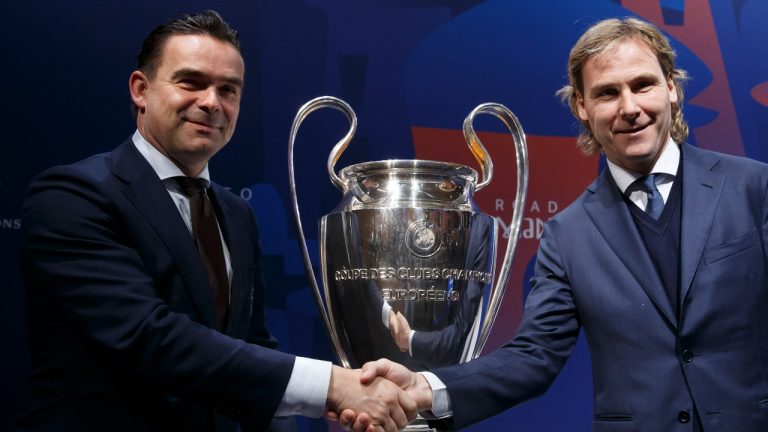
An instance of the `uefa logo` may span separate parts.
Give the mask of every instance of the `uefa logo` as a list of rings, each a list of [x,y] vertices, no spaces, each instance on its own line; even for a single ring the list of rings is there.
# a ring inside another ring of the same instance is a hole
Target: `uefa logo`
[[[433,223],[426,221],[418,221],[412,223],[407,230],[405,242],[408,249],[415,255],[424,258],[434,255],[440,247],[441,243],[441,238]]]

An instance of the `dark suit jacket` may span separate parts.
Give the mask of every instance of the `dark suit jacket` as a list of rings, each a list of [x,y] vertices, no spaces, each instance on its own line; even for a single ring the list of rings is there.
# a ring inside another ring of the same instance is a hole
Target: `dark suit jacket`
[[[294,357],[271,349],[277,345],[265,326],[262,301],[264,286],[256,221],[247,203],[213,183],[210,191],[230,254],[232,267],[231,304],[228,326],[222,331],[218,327],[212,292],[194,242],[167,190],[130,139],[114,151],[44,172],[30,186],[23,214],[23,269],[28,289],[31,371],[30,390],[20,424],[24,430],[145,431],[218,431],[228,419],[215,419],[214,410],[257,430],[266,429],[283,394],[293,367]]]
[[[704,432],[763,432],[768,430],[768,276],[766,250],[768,235],[768,166],[757,162],[683,146],[682,151],[683,174],[680,272],[681,290],[681,314],[677,317],[625,203],[606,169],[584,194],[547,224],[539,249],[535,274],[522,321],[515,338],[494,353],[461,366],[435,371],[446,384],[454,410],[453,427],[463,427],[545,392],[571,353],[581,327],[585,330],[593,366],[595,431],[688,431],[693,427],[680,412],[698,410]]]

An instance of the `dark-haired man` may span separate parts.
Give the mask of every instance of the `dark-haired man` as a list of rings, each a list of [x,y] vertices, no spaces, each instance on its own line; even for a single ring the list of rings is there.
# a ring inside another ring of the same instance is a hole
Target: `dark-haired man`
[[[392,432],[414,416],[415,404],[397,386],[383,379],[370,386],[361,386],[358,372],[272,350],[277,344],[265,327],[262,302],[264,286],[256,220],[247,204],[210,180],[207,163],[230,140],[236,126],[245,72],[237,35],[217,13],[210,11],[168,22],[154,30],[146,40],[128,84],[136,111],[137,131],[116,150],[44,172],[30,186],[24,212],[23,268],[28,290],[31,360],[30,391],[20,423],[21,431],[229,431],[269,429],[272,418],[293,415],[320,416],[326,409],[372,409],[378,422]]]
[[[662,33],[650,23],[631,18],[603,20],[588,29],[571,50],[568,66],[570,83],[560,92],[583,127],[578,143],[586,153],[603,152],[609,165],[576,201],[548,222],[542,237],[524,315],[515,337],[497,351],[462,365],[435,370],[433,375],[418,375],[384,359],[364,366],[364,378],[382,374],[410,391],[421,407],[445,418],[440,427],[462,428],[545,392],[569,357],[582,327],[589,343],[594,377],[594,431],[648,431],[763,432],[768,430],[768,264],[768,166],[759,162],[701,150],[685,143],[688,132],[681,110],[685,72],[675,67],[675,53]],[[342,412],[343,422],[359,431],[365,424],[365,416]]]

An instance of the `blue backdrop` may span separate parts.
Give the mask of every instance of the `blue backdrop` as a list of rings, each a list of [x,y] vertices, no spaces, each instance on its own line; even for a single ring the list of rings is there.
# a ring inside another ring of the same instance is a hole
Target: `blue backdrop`
[[[181,0],[118,2],[74,0],[13,2],[4,5],[3,40],[3,150],[0,157],[0,269],[3,298],[0,307],[0,430],[10,430],[17,415],[27,372],[25,299],[18,267],[20,215],[25,188],[33,176],[48,166],[76,161],[92,153],[111,150],[134,130],[127,84],[141,40],[160,22],[181,13],[216,8],[240,31],[246,65],[246,85],[237,132],[229,145],[211,164],[212,177],[251,203],[261,223],[268,285],[268,321],[287,352],[328,359],[334,358],[304,276],[290,214],[287,169],[287,141],[290,124],[298,107],[311,98],[327,94],[343,98],[355,108],[360,120],[359,133],[336,167],[367,160],[420,157],[473,164],[459,133],[463,117],[479,103],[493,101],[505,104],[517,113],[530,140],[531,184],[523,234],[508,291],[488,346],[489,350],[512,336],[518,323],[541,224],[576,197],[601,166],[597,158],[585,158],[575,150],[576,123],[553,93],[565,83],[567,52],[584,29],[604,17],[636,15],[657,24],[668,34],[679,54],[678,64],[690,73],[684,110],[697,146],[768,161],[768,27],[768,2],[761,0],[555,0],[536,2],[516,0],[343,0],[219,1]],[[587,431],[592,428],[591,375],[588,355],[583,340],[550,391],[544,396],[487,421],[471,430],[501,427],[524,431]],[[296,145],[299,197],[312,253],[316,253],[316,220],[341,198],[326,177],[325,160],[333,144],[347,129],[342,115],[331,111],[314,114],[305,122]],[[507,218],[514,191],[514,165],[510,141],[501,124],[491,118],[477,120],[498,170],[493,186],[477,196],[487,212]],[[300,420],[300,431],[326,431],[329,427],[324,420]]]

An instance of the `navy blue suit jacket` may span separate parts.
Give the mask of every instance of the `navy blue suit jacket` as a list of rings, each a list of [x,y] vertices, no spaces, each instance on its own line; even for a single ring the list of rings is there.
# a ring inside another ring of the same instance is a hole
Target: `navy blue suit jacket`
[[[704,432],[763,432],[768,430],[768,277],[766,250],[768,235],[768,166],[754,161],[710,152],[684,145],[682,149],[683,176],[680,268],[681,312],[677,316],[641,239],[625,201],[605,170],[576,201],[547,223],[541,242],[531,289],[516,336],[497,351],[463,365],[435,371],[446,384],[454,410],[453,427],[461,428],[545,392],[571,353],[581,327],[585,331],[593,365],[595,431],[692,431],[692,422],[681,422],[680,412],[698,410]]]
[[[247,203],[213,182],[210,192],[231,258],[232,271],[230,312],[227,329],[219,329],[211,289],[193,239],[162,182],[130,140],[110,153],[101,154],[72,165],[52,168],[35,179],[29,189],[23,216],[23,269],[28,291],[32,380],[21,423],[26,430],[143,431],[156,430],[212,431],[226,418],[213,419],[220,414],[239,420],[246,428],[265,430],[283,394],[293,368],[294,356],[271,350],[277,345],[265,326],[263,312],[263,281],[256,221]]]

